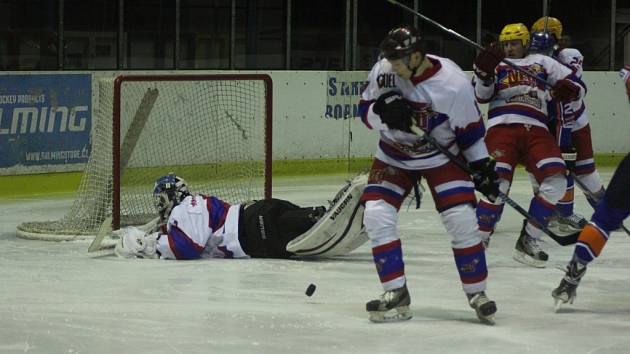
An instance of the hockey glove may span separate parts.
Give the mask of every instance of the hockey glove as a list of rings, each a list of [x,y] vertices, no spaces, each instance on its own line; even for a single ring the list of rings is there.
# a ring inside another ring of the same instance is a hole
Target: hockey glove
[[[499,178],[495,170],[496,163],[494,159],[487,158],[471,162],[468,164],[474,172],[472,178],[476,189],[491,201],[494,202],[497,198],[500,192],[499,189]]]
[[[568,170],[573,171],[575,167],[576,163],[577,155],[577,151],[575,147],[571,145],[570,146],[562,147],[561,149],[562,157]]]
[[[556,82],[556,83],[552,88],[552,96],[558,100],[562,102],[568,102],[573,101],[578,98],[579,94],[579,90],[578,86],[567,79],[563,79]]]
[[[395,129],[407,132],[411,132],[410,127],[412,123],[412,116],[413,112],[404,98],[397,91],[391,91],[381,95],[373,105],[373,109],[374,113],[378,114],[382,122],[386,124],[389,129]]]
[[[115,247],[114,253],[122,258],[147,258],[154,259],[159,258],[157,251],[157,238],[159,234],[158,232],[150,233],[146,233],[140,229],[135,227],[127,227],[122,229],[122,232],[119,240]]]
[[[492,80],[494,76],[495,69],[500,62],[505,58],[505,54],[501,48],[492,44],[480,51],[474,62],[473,68],[475,75],[485,82]]]

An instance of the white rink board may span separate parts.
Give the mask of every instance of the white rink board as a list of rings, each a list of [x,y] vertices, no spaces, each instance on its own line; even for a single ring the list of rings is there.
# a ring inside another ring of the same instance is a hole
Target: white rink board
[[[367,79],[367,72],[301,71],[231,71],[230,73],[258,73],[269,74],[273,81],[273,155],[275,160],[328,159],[344,159],[358,157],[369,157],[375,152],[378,133],[366,128],[358,118],[342,118],[326,117],[327,103],[332,103],[352,108],[359,100],[358,96],[329,95],[331,86],[330,77],[336,77],[336,90],[341,90],[341,82],[357,82]],[[619,79],[617,72],[585,72],[583,77],[588,89],[586,101],[592,129],[593,145],[595,153],[624,153],[630,150],[630,139],[626,136],[630,128],[630,106],[625,95],[625,89]],[[226,73],[226,71],[129,71],[124,74],[185,74]],[[117,76],[117,72],[93,72],[93,110],[98,108],[98,98],[97,82],[99,78]],[[44,167],[37,168],[20,166],[11,170],[0,171],[0,174],[21,174],[46,171]],[[79,171],[83,169],[83,164],[72,166],[50,166],[48,171]],[[482,112],[487,112],[487,105],[481,105]]]

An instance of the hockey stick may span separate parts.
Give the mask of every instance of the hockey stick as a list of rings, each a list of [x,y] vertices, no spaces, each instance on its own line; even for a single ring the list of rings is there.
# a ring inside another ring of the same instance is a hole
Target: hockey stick
[[[101,245],[102,245],[104,238],[108,235],[112,233],[112,216],[107,216],[101,225],[96,236],[90,245],[88,249],[88,254],[102,249]]]
[[[407,6],[395,0],[385,0],[388,2],[403,9],[411,13],[441,30],[451,35],[469,45],[475,48],[481,50],[485,50],[482,46],[466,37],[463,36],[451,29],[445,27],[439,23],[427,17]],[[528,76],[534,79],[540,83],[550,88],[552,87],[552,85],[526,68],[518,66],[511,61],[505,58],[501,61],[514,69],[522,72]]]
[[[580,232],[578,232],[565,236],[561,236],[554,233],[545,226],[542,225],[522,207],[512,199],[500,191],[498,197],[513,208],[535,226],[540,229],[551,238],[559,244],[563,246],[575,244],[579,236]],[[422,137],[448,158],[460,168],[471,176],[475,176],[479,174],[471,169],[467,164],[457,157],[446,148],[441,145],[429,134],[421,128],[412,124],[410,128],[414,134]]]
[[[597,203],[599,202],[599,198],[596,197],[578,177],[573,171],[570,171],[570,175],[572,176],[574,180],[579,186],[585,194]],[[624,232],[630,236],[630,230],[627,229],[623,223],[619,226]]]
[[[124,229],[112,230],[112,217],[108,216],[101,225],[97,234],[95,238],[88,248],[89,253],[112,248],[115,246],[115,243],[104,244],[105,236],[111,236],[115,240],[121,237],[122,232],[120,231]],[[144,225],[136,226],[136,228],[141,230],[146,233],[150,233],[158,230],[158,226],[160,221],[160,217],[156,217]]]

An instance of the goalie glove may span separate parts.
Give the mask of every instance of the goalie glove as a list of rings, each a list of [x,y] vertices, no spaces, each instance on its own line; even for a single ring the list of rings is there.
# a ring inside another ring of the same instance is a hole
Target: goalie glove
[[[573,171],[576,165],[577,155],[577,151],[575,147],[571,145],[570,146],[562,147],[561,150],[562,157],[568,170]]]
[[[157,239],[159,234],[158,232],[146,233],[140,229],[133,227],[128,227],[121,230],[120,238],[115,248],[114,253],[121,258],[147,258],[154,259],[159,258],[157,251]]]
[[[412,123],[412,117],[413,113],[411,108],[401,94],[395,91],[389,91],[380,96],[373,105],[373,109],[374,113],[378,114],[382,122],[386,124],[389,129],[395,129],[411,133],[410,127]]]
[[[480,160],[474,161],[469,163],[470,168],[474,171],[472,178],[476,189],[491,201],[494,202],[497,198],[500,192],[499,187],[499,178],[495,170],[496,160],[489,158],[485,158]]]

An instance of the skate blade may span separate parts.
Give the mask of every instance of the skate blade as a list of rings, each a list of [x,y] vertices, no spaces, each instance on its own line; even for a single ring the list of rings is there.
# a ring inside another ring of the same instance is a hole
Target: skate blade
[[[546,262],[548,261],[537,260],[528,255],[527,255],[515,250],[513,253],[513,259],[516,261],[529,266],[537,268],[545,268],[546,266]]]
[[[559,312],[562,306],[565,302],[562,299],[556,298],[554,300],[554,312],[557,313]]]
[[[552,297],[554,298],[554,308],[555,312],[557,312],[561,309],[562,305],[569,303],[569,304],[573,304],[575,297],[569,297],[560,295],[556,296],[555,297],[552,293]]]
[[[493,311],[491,314],[485,315],[481,312],[481,310],[474,308],[478,318],[481,322],[482,323],[488,325],[494,325],[495,323],[494,319],[496,314],[497,309],[495,304],[493,302],[490,304],[485,304],[492,307],[485,309]]]
[[[486,316],[482,316],[478,315],[478,317],[482,324],[491,325],[495,325],[495,316],[493,313],[492,315]]]
[[[408,306],[402,306],[395,309],[388,311],[369,311],[369,319],[371,322],[378,323],[396,322],[403,321],[411,319],[413,315]]]

